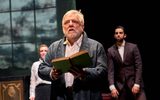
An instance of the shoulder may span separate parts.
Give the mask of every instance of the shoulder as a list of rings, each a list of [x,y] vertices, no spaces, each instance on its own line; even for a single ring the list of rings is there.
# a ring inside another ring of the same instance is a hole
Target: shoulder
[[[54,42],[49,46],[49,50],[54,51],[61,45],[63,45],[64,39],[59,39],[61,40],[58,40]]]
[[[89,44],[93,45],[91,44],[96,45],[102,46],[102,42],[101,44],[99,41],[89,38],[88,39]]]
[[[91,46],[98,46],[96,45],[101,46],[103,45],[98,41],[88,37],[86,33],[87,32],[84,32],[83,43],[87,43]]]
[[[36,61],[32,63],[34,64],[33,65],[41,63],[40,61]]]
[[[114,44],[108,48],[108,51],[112,51],[116,49],[117,48],[115,44]]]
[[[58,43],[63,43],[63,39],[59,39],[61,40],[54,41],[50,46],[50,48],[55,46],[56,45],[60,44]]]
[[[41,61],[35,61],[34,63],[33,61],[32,68],[35,67],[39,66],[40,62]]]
[[[137,44],[129,42],[126,42],[125,46],[126,45],[128,47],[137,47]]]

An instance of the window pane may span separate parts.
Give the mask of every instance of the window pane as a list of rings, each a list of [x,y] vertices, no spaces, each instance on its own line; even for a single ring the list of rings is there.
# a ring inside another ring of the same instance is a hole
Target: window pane
[[[33,2],[33,0],[11,0],[11,5],[12,3],[11,8],[12,12],[14,10],[23,10],[34,9]]]
[[[7,11],[9,11],[9,0],[0,0],[0,12]]]
[[[12,15],[12,27],[13,31],[12,29],[13,35],[13,42],[30,42],[35,40],[35,34],[34,29],[35,31],[34,26],[34,16],[33,11],[25,11],[21,12],[13,12]]]
[[[31,43],[23,43],[21,44],[13,44],[13,52],[14,56],[13,57],[14,67],[16,68],[25,69],[30,68],[33,62],[37,56],[37,54],[36,56],[37,52],[36,49],[35,44]]]
[[[12,66],[12,61],[11,63],[12,57],[12,50],[11,52],[12,49],[11,44],[3,44],[5,45],[0,45],[0,52],[1,50],[0,57],[0,70],[3,69],[7,69]]]
[[[56,5],[56,0],[35,0],[35,4],[36,8],[42,8],[51,7],[55,7]]]
[[[3,43],[11,43],[11,39],[10,26],[10,14],[8,13],[0,13],[0,44]]]
[[[53,40],[57,39],[58,34],[57,33],[57,27],[56,12],[56,8],[48,8],[50,9],[46,9],[36,10],[36,26],[37,40],[40,41],[55,41]]]

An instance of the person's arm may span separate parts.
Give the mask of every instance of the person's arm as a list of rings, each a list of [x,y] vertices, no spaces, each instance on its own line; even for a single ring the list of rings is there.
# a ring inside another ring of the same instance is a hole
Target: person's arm
[[[119,93],[114,84],[114,64],[111,54],[111,49],[108,49],[107,53],[107,57],[108,69],[108,78],[109,84],[109,88],[111,92],[112,97],[117,98],[118,98]]]
[[[36,63],[33,63],[31,69],[30,83],[30,95],[29,99],[32,100],[34,100],[35,96],[35,92],[36,82],[35,74],[36,72],[35,71]]]
[[[136,44],[134,48],[134,50],[133,48],[135,62],[135,84],[138,84],[135,86],[140,85],[141,80],[142,81],[141,77],[142,79],[142,62],[140,52]]]
[[[57,76],[57,71],[53,70],[53,65],[52,67],[51,60],[53,60],[56,56],[55,55],[57,51],[57,46],[58,48],[59,40],[57,44],[57,42],[55,42],[50,46],[48,51],[43,62],[39,65],[38,73],[39,77],[40,77],[45,80],[51,81],[55,80],[59,77],[59,73]]]
[[[107,57],[108,69],[108,78],[110,89],[111,90],[116,87],[115,86],[114,83],[115,85],[114,80],[115,82],[114,77],[114,64],[111,53],[111,49],[108,49],[107,53]]]
[[[39,65],[38,73],[39,77],[40,77],[45,80],[52,81],[58,79],[60,77],[61,73],[58,73],[60,72],[53,68],[53,67],[49,61],[48,63],[44,61],[44,62]],[[46,55],[46,57],[47,57],[47,56]],[[49,63],[50,63],[50,64],[49,65]]]
[[[102,45],[103,44],[97,43],[97,44],[93,42],[94,43],[90,44],[90,47],[93,49],[89,51],[91,55],[93,64],[92,67],[84,68],[83,70],[85,71],[86,75],[86,80],[91,80],[92,82],[92,80],[97,82],[100,81],[99,83],[103,82],[101,81],[105,82],[106,79],[107,81],[107,71],[106,73],[107,69],[107,58],[106,53]]]

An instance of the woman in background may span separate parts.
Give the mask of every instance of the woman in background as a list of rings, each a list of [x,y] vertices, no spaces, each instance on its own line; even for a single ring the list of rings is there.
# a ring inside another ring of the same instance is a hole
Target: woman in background
[[[38,69],[41,62],[43,62],[43,61],[48,50],[48,46],[45,44],[41,44],[39,47],[38,52],[40,57],[39,60],[33,63],[31,69],[30,85],[30,95],[29,99],[32,100],[50,100],[50,94],[51,82],[49,81],[44,80],[39,77],[38,74]]]

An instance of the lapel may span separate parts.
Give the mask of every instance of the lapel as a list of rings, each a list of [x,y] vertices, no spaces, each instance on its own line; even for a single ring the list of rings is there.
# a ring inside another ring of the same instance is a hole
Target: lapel
[[[116,58],[118,62],[119,60],[122,64],[122,59],[118,50],[118,48],[115,44],[114,46],[114,50],[115,58]]]
[[[57,51],[55,55],[57,56],[55,57],[64,57],[65,55],[65,50],[66,44],[63,44],[65,40],[66,39],[61,39],[57,45],[58,45],[57,50],[55,51]],[[53,52],[54,52],[54,51],[53,50]]]
[[[84,33],[81,46],[80,49],[81,50],[85,50],[89,51],[89,47],[90,49],[89,45],[89,41],[87,36],[85,32]]]
[[[124,50],[123,61],[124,62],[127,57],[128,49],[127,51],[128,45],[128,44],[129,43],[125,42]]]

